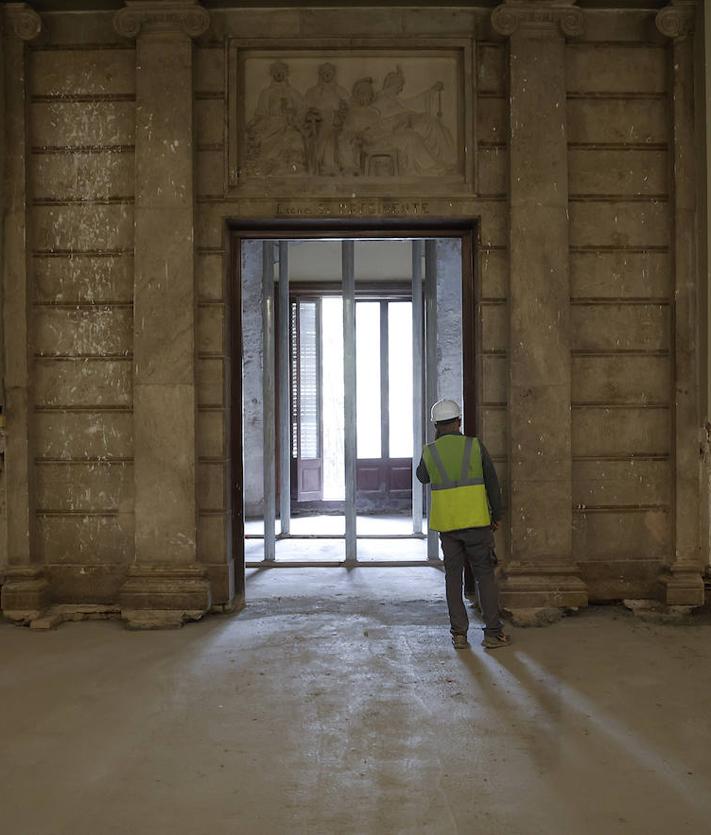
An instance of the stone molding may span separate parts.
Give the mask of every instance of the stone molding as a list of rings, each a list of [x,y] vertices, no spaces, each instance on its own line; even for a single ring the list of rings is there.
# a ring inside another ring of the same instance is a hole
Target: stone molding
[[[4,17],[7,24],[6,30],[6,34],[12,34],[16,37],[24,41],[30,41],[36,38],[39,34],[42,28],[42,22],[40,16],[26,3],[10,3],[5,6]]]
[[[547,34],[559,28],[564,37],[576,37],[583,34],[584,26],[584,18],[582,10],[568,2],[539,2],[535,0],[507,0],[503,4],[495,8],[491,16],[491,23],[494,31],[505,37],[509,37],[519,30],[526,30],[531,34]]]
[[[211,20],[208,11],[194,0],[126,0],[126,7],[116,13],[113,20],[115,30],[121,35],[127,38],[134,38],[141,34],[182,34],[192,38],[200,37],[208,28]]]
[[[694,33],[696,6],[695,0],[683,0],[679,2],[675,1],[658,12],[655,19],[656,27],[661,34],[672,39],[682,39]]]

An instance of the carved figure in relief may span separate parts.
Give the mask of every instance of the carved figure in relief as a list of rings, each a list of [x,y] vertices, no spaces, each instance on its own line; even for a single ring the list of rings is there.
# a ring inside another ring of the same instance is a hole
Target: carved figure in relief
[[[339,138],[348,108],[349,93],[336,82],[336,67],[330,63],[324,63],[318,67],[318,83],[305,92],[305,101],[310,113],[310,120],[316,126],[315,130],[310,129],[308,133],[310,146],[308,156],[310,162],[309,173],[331,176],[342,173],[344,168],[339,149]]]
[[[417,173],[443,173],[454,170],[456,163],[456,149],[453,137],[441,120],[441,94],[444,87],[442,82],[438,81],[428,89],[417,95],[406,99],[400,97],[405,85],[405,79],[401,67],[397,66],[395,71],[388,73],[384,79],[382,89],[375,98],[374,105],[380,112],[386,124],[392,126],[393,132],[409,128],[420,136],[431,159],[419,158],[412,160]]]
[[[430,153],[421,136],[409,126],[408,118],[401,116],[384,118],[382,112],[376,105],[377,99],[371,78],[362,78],[354,84],[350,108],[344,124],[343,138],[350,151],[350,173],[358,173],[369,176],[387,176],[442,173],[446,170]]]
[[[304,137],[306,128],[305,117],[305,103],[301,94],[291,86],[288,79],[289,69],[286,63],[279,61],[270,66],[272,81],[260,94],[253,118],[247,125],[246,132],[247,143],[246,160],[246,172],[254,176],[300,174],[306,173],[306,151]]]

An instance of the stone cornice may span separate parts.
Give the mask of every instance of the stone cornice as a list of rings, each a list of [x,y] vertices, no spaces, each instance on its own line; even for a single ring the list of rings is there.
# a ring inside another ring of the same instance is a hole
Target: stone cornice
[[[41,31],[42,25],[40,16],[26,3],[7,3],[4,8],[4,14],[5,30],[6,34],[11,34],[24,41],[30,41],[37,37]]]
[[[117,12],[113,20],[115,30],[121,35],[128,38],[134,38],[141,34],[183,34],[193,38],[202,35],[209,27],[210,19],[208,11],[194,0],[126,0],[126,7]]]
[[[493,10],[491,18],[492,28],[501,36],[509,37],[519,29],[527,29],[531,34],[548,32],[559,28],[564,37],[574,37],[582,35],[584,20],[582,10],[573,5],[576,0],[564,0],[557,2],[549,0],[507,0]]]
[[[673,0],[673,2],[658,12],[655,19],[656,26],[661,34],[672,39],[682,39],[693,33],[696,11],[696,5],[695,0]]]

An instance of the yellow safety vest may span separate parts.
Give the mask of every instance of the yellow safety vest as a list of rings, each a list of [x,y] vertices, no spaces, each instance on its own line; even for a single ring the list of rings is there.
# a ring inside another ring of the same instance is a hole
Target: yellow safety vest
[[[468,528],[489,526],[491,522],[490,512],[483,475],[483,467],[479,442],[476,438],[455,434],[441,436],[433,443],[426,445],[423,451],[423,459],[429,474],[432,488],[429,521],[429,529],[443,532]]]

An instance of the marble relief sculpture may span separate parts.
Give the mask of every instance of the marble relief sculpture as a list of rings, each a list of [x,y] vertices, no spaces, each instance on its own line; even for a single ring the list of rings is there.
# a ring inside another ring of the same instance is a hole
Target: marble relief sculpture
[[[406,80],[400,65],[386,74],[378,92],[373,77],[364,77],[354,81],[350,93],[338,83],[336,65],[327,62],[318,66],[316,83],[302,94],[289,83],[289,66],[280,60],[270,66],[271,83],[259,93],[256,109],[246,126],[245,174],[252,176],[287,176],[291,175],[392,177],[397,176],[442,176],[456,171],[457,149],[451,133],[442,120],[441,98],[444,85],[440,80],[414,97],[402,98]]]

